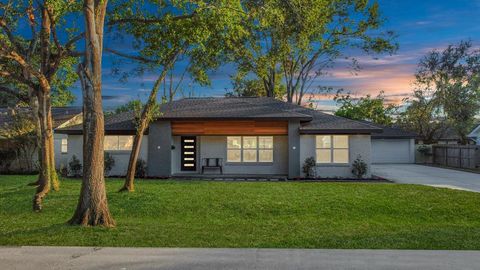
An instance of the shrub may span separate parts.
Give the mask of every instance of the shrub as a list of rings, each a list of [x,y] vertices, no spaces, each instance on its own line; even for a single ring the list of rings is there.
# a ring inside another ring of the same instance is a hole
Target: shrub
[[[146,162],[142,159],[138,159],[136,164],[135,177],[138,178],[144,178],[146,176],[147,172],[147,166]]]
[[[431,147],[430,147],[427,145],[422,145],[418,147],[417,151],[423,155],[426,156],[431,155]]]
[[[105,152],[104,155],[104,174],[107,175],[108,175],[110,171],[111,171],[115,164],[115,160],[111,154],[107,152]]]
[[[17,155],[15,151],[11,149],[6,149],[4,150],[0,150],[0,156],[2,157],[0,160],[0,171],[4,173],[9,172],[12,164],[17,157]]]
[[[357,158],[353,163],[352,166],[352,172],[358,179],[362,179],[364,177],[368,170],[368,166],[359,154]]]
[[[316,177],[316,169],[315,171],[316,163],[314,157],[308,157],[310,158],[306,158],[302,167],[303,172],[306,176],[308,178],[312,178]]]
[[[60,175],[63,177],[68,177],[68,168],[62,163],[60,166],[59,171]]]
[[[79,159],[75,156],[77,155],[73,155],[68,165],[69,167],[69,174],[74,177],[78,177],[82,176],[82,164],[81,164]]]

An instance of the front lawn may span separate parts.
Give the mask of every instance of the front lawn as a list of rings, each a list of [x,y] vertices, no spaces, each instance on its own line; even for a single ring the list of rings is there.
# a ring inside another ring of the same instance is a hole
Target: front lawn
[[[35,178],[31,176],[0,176],[0,245],[32,245],[174,247],[260,247],[291,248],[356,248],[445,249],[480,249],[480,194],[469,192],[410,185],[353,183],[255,182],[169,181],[146,180],[137,182],[135,194],[116,193],[122,184],[121,180],[107,180],[109,207],[118,225],[112,229],[71,226],[64,224],[73,214],[78,197],[80,185],[80,180],[62,180],[61,191],[50,193],[45,202],[43,213],[32,213],[31,205],[34,189],[25,185]]]

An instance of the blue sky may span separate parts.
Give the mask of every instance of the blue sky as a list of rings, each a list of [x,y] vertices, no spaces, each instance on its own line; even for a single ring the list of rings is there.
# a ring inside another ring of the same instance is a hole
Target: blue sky
[[[353,74],[340,64],[336,66],[325,76],[318,79],[315,85],[330,86],[337,88],[343,88],[358,95],[372,94],[376,95],[380,90],[384,90],[387,96],[393,101],[397,102],[410,93],[412,88],[411,84],[418,60],[426,53],[431,50],[445,48],[447,45],[470,39],[476,47],[480,47],[480,0],[379,0],[381,10],[385,20],[384,29],[393,30],[398,36],[397,40],[400,48],[395,55],[375,58],[358,53],[353,55],[358,59],[362,69],[357,74]],[[103,89],[105,106],[116,106],[137,98],[145,99],[155,79],[155,73],[146,73],[141,76],[131,76],[126,82],[111,74],[114,57],[106,53],[104,63]],[[210,74],[212,82],[211,86],[201,87],[191,82],[187,76],[181,86],[188,92],[193,91],[196,96],[223,96],[230,87],[230,76],[236,72],[231,65],[225,65]],[[329,96],[318,97],[318,107],[324,109],[331,109],[334,103]],[[117,48],[125,48],[125,41],[106,39],[106,46]],[[174,70],[174,77],[178,78],[185,68],[186,63],[179,63]],[[81,96],[78,85],[73,90],[77,97],[76,105],[81,104]]]

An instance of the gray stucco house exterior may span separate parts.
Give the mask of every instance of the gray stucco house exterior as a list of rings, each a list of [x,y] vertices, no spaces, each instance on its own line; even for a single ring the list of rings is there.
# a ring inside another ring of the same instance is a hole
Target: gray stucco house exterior
[[[198,176],[204,174],[220,174],[219,168],[213,167],[201,168],[208,163],[219,161],[222,166],[222,173],[226,175],[270,175],[283,176],[292,179],[303,177],[302,166],[306,158],[314,157],[316,161],[316,172],[318,176],[332,178],[352,178],[352,163],[358,156],[370,166],[372,162],[371,135],[382,133],[382,128],[363,122],[346,119],[270,98],[185,98],[161,106],[162,117],[151,123],[142,143],[140,156],[147,164],[149,177]],[[115,166],[109,175],[125,175],[135,128],[133,111],[105,117],[105,150],[114,156]],[[82,161],[82,125],[57,129],[55,132],[68,138],[67,152],[61,154],[63,160],[70,160],[74,154]]]

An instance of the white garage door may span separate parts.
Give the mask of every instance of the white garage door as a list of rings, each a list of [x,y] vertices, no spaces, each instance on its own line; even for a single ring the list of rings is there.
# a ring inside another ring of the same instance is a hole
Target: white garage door
[[[415,153],[411,153],[410,139],[372,139],[372,159],[373,163],[381,164],[382,163],[413,163],[413,158],[410,157]]]

